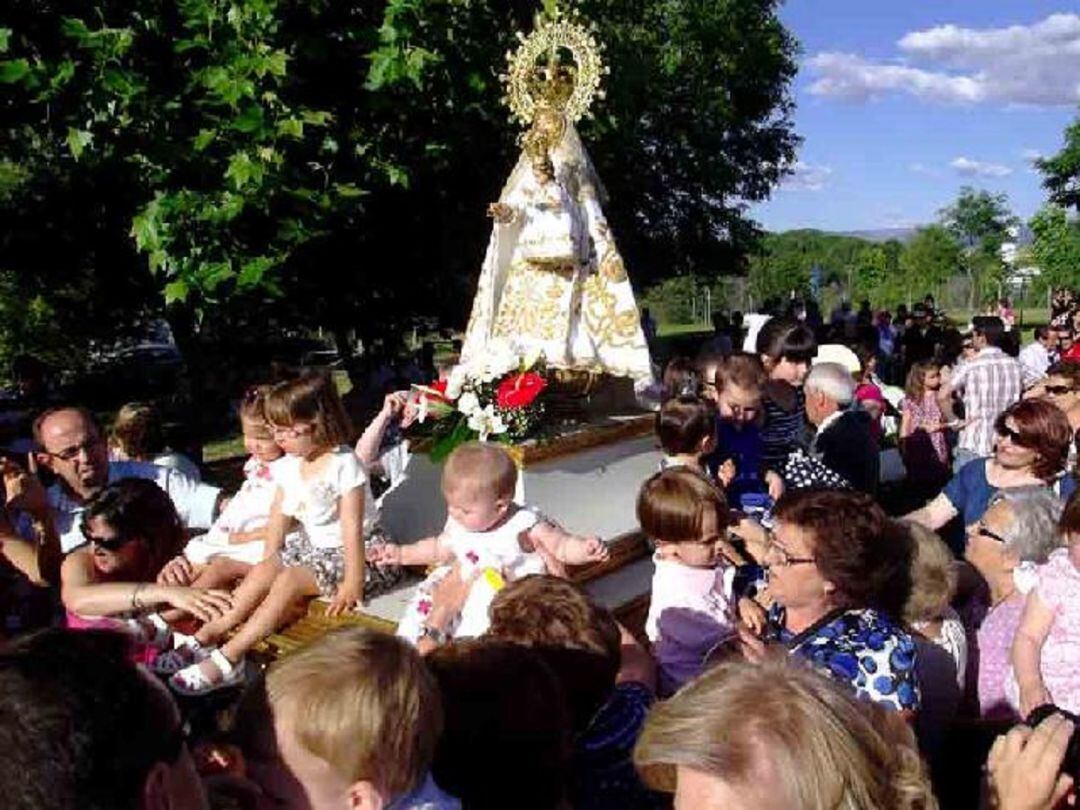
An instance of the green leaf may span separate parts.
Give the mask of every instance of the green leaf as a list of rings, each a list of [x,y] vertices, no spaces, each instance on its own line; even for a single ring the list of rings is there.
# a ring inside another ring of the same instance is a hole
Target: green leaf
[[[278,121],[277,128],[277,132],[279,136],[302,139],[304,131],[304,124],[302,120],[295,118],[288,118]]]
[[[237,278],[237,283],[240,288],[249,288],[259,285],[267,271],[273,268],[277,263],[269,257],[263,256],[258,256],[244,263]]]
[[[30,66],[28,61],[24,58],[9,60],[0,62],[0,84],[11,84],[19,81],[30,73]]]
[[[78,160],[82,154],[85,148],[91,144],[93,140],[93,135],[90,131],[80,130],[69,127],[66,139],[66,142],[74,158]]]
[[[327,111],[319,110],[304,109],[300,111],[301,120],[306,124],[314,126],[327,126],[333,119],[332,114]]]
[[[236,130],[243,133],[251,133],[261,129],[264,125],[264,111],[262,107],[254,104],[246,107],[239,115],[235,117],[231,123],[231,127]]]
[[[351,183],[338,183],[333,186],[336,193],[343,198],[354,198],[367,195],[368,192]]]
[[[176,303],[182,303],[187,299],[189,292],[188,284],[184,280],[177,279],[167,284],[164,289],[164,295],[166,306]]]
[[[9,43],[12,32],[12,30],[8,28],[0,28],[0,53],[5,53],[9,48]]]
[[[232,268],[231,263],[223,261],[207,263],[199,268],[198,277],[201,288],[207,292],[212,292],[223,283],[235,276],[235,272]]]
[[[193,140],[193,147],[196,152],[203,152],[217,136],[217,131],[210,129],[202,129]]]
[[[64,85],[74,76],[75,70],[75,62],[70,59],[66,59],[58,64],[55,72],[50,80],[50,87],[54,90],[60,89]]]
[[[235,188],[239,190],[250,184],[260,185],[263,180],[264,169],[262,164],[253,160],[246,152],[238,152],[231,157],[225,177],[232,182]]]

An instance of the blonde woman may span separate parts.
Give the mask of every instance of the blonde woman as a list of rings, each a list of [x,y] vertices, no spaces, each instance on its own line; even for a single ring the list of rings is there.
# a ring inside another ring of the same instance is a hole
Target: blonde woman
[[[645,781],[655,788],[675,792],[675,810],[710,810],[731,807],[788,808],[836,808],[840,810],[934,810],[938,806],[910,731],[903,723],[858,700],[796,660],[771,657],[759,664],[730,662],[714,668],[652,711],[635,750],[635,762]]]

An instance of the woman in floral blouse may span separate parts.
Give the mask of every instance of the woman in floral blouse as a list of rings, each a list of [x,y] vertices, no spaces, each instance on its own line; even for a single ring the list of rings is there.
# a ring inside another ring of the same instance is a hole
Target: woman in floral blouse
[[[743,630],[744,651],[751,657],[763,653],[768,640],[779,643],[823,673],[850,686],[856,695],[890,709],[914,713],[920,706],[915,674],[916,652],[914,641],[896,619],[904,599],[911,542],[902,529],[891,522],[872,498],[862,493],[833,491],[800,491],[785,495],[777,505],[775,530],[770,539],[765,561],[769,568],[768,591],[773,603],[762,640]]]

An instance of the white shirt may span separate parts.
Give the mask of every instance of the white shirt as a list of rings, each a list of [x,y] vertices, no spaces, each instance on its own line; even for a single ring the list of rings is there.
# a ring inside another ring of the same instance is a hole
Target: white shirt
[[[155,481],[169,496],[184,525],[189,528],[209,528],[213,521],[215,507],[220,493],[218,488],[195,481],[172,468],[162,467],[148,462],[126,461],[109,462],[108,482],[112,483],[123,478],[137,478]],[[50,487],[47,493],[63,552],[67,553],[86,543],[82,534],[79,516],[85,509],[85,505],[75,500],[61,484],[57,483]]]
[[[511,517],[498,527],[489,531],[473,532],[462,527],[449,516],[443,532],[442,538],[460,564],[463,576],[469,576],[476,569],[495,568],[511,581],[533,574],[547,573],[546,565],[538,552],[527,552],[521,548],[520,536],[535,526],[542,519],[533,509],[520,508]]]
[[[340,521],[340,501],[343,494],[357,488],[364,489],[364,537],[369,536],[374,527],[375,510],[367,476],[360,461],[351,448],[342,445],[333,451],[329,460],[316,476],[305,480],[301,473],[302,457],[287,455],[270,464],[275,485],[282,490],[282,513],[297,520],[302,526],[309,541],[315,548],[340,548],[342,544]]]
[[[1031,385],[1045,375],[1051,363],[1050,353],[1043,344],[1037,340],[1021,349],[1018,358],[1022,368],[1023,380],[1025,386]]]

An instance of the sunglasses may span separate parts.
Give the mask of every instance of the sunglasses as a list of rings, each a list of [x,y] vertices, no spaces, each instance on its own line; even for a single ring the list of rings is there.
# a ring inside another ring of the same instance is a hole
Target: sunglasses
[[[1008,542],[1003,536],[989,529],[980,521],[977,525],[975,532],[977,535],[987,537],[995,541],[1002,543]]]
[[[1044,391],[1048,394],[1058,396],[1073,392],[1076,390],[1072,387],[1067,385],[1044,385]]]
[[[106,550],[112,552],[118,551],[132,539],[123,535],[118,535],[106,538],[94,536],[87,525],[80,526],[82,535],[86,541]]]
[[[1023,436],[1023,434],[1005,425],[1000,425],[995,428],[998,435],[1002,438],[1008,438],[1011,443],[1019,447],[1030,449],[1029,439]]]

